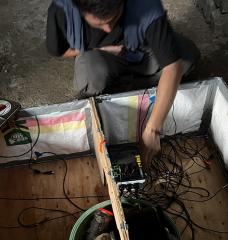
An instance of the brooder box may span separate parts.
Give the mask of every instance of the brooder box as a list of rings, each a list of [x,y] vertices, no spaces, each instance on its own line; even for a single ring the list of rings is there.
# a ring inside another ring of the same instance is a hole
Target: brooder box
[[[5,129],[0,134],[0,167],[7,167],[30,163],[34,161],[37,154],[45,152],[45,158],[39,158],[39,161],[45,161],[55,159],[53,153],[69,158],[76,156],[82,156],[89,153],[95,153],[97,160],[102,180],[107,182],[110,196],[118,229],[122,240],[129,238],[123,211],[118,194],[118,189],[116,183],[113,178],[113,171],[108,153],[107,146],[138,142],[144,126],[153,107],[153,104],[156,98],[156,88],[151,89],[129,92],[118,94],[99,96],[95,98],[48,106],[44,106],[21,110],[16,120],[15,125]],[[193,132],[205,133],[208,132],[216,145],[225,169],[228,165],[228,89],[222,78],[214,78],[206,80],[192,83],[181,84],[176,97],[162,129],[162,135],[166,135],[183,134]]]

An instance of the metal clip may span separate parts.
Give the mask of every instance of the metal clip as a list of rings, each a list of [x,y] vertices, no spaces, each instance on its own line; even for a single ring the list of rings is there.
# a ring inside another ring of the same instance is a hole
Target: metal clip
[[[103,95],[95,98],[96,103],[102,103],[102,101],[111,100],[111,95],[109,94],[105,94],[107,95]]]
[[[127,222],[124,222],[120,224],[121,229],[128,230],[129,226],[128,228],[128,224],[125,223]]]

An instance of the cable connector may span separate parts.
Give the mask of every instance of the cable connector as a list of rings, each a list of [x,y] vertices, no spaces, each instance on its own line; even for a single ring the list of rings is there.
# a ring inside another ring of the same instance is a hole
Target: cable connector
[[[35,151],[34,153],[37,158],[41,157],[43,154],[39,152]]]
[[[33,173],[36,174],[41,174],[42,172],[41,171],[37,169],[33,169]]]
[[[31,158],[31,160],[36,161],[38,158],[35,156]]]
[[[120,225],[121,229],[128,230],[129,228],[127,223],[126,222],[122,222]]]
[[[152,103],[155,103],[155,100],[156,96],[154,95],[152,95],[149,97],[150,103],[154,104]]]
[[[41,171],[38,169],[33,169],[34,174],[41,174],[50,175],[54,174],[54,171],[50,170],[51,171]]]
[[[54,174],[54,171],[50,170],[51,171],[47,171],[43,172],[43,174],[50,175]]]
[[[211,164],[212,164],[211,160],[203,160],[204,163],[207,169],[211,169]]]

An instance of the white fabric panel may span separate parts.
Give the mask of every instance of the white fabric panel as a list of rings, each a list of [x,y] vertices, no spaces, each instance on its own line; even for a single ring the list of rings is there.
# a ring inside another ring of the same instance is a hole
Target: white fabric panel
[[[114,98],[109,101],[105,101],[102,105],[102,112],[100,113],[102,117],[103,129],[105,134],[106,140],[109,144],[119,144],[127,142],[128,138],[128,99],[127,97],[123,97],[121,98]]]
[[[105,135],[106,139],[109,144],[120,144],[124,142],[136,142],[139,125],[137,120],[140,111],[142,120],[145,112],[147,112],[149,101],[146,105],[141,103],[140,94],[134,93],[133,95],[121,96],[102,101],[98,106],[103,125]],[[162,133],[164,135],[171,135],[182,132],[183,133],[198,131],[202,121],[202,117],[206,103],[209,90],[211,90],[211,85],[203,83],[191,84],[186,88],[178,90],[174,103],[170,110],[163,126]],[[136,132],[135,139],[131,139],[129,133],[134,132]],[[149,108],[151,113],[153,105]],[[130,109],[134,114],[129,114]],[[150,113],[146,115],[148,120]],[[148,98],[147,94],[144,98]]]
[[[167,135],[171,135],[182,132],[182,133],[191,132],[199,130],[204,109],[206,101],[209,85],[201,85],[196,87],[182,90],[178,90],[174,103],[171,108],[166,119],[162,130],[162,134]],[[176,126],[175,124],[176,121]]]
[[[215,142],[219,148],[223,156],[223,159],[227,168],[228,168],[228,102],[224,96],[223,95],[219,88],[218,89],[215,96],[211,122],[211,129],[213,137]]]
[[[85,152],[90,150],[88,135],[92,133],[88,132],[86,123],[88,116],[86,113],[86,109],[90,106],[88,105],[80,109],[68,111],[54,112],[46,114],[35,115],[37,119],[33,116],[23,117],[17,119],[18,128],[11,128],[4,132],[0,132],[0,164],[14,161],[27,160],[31,158],[31,146],[35,145],[33,149],[33,157],[35,151],[41,152],[52,152],[59,155]],[[53,154],[45,154],[45,156],[51,155]],[[91,119],[89,119],[90,123]],[[11,157],[16,156],[18,157]]]

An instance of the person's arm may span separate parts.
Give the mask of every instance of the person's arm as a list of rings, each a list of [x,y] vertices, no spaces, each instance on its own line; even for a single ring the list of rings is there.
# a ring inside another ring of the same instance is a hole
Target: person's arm
[[[162,16],[150,25],[148,29],[146,34],[146,38],[148,45],[154,53],[157,59],[159,65],[162,70],[162,73],[158,84],[155,103],[150,117],[144,130],[142,138],[145,147],[144,152],[146,161],[150,159],[160,151],[160,132],[163,125],[166,117],[171,107],[173,102],[180,82],[182,77],[182,63],[180,58],[178,52],[172,29],[167,20],[166,16]]]
[[[181,60],[179,60],[170,64],[163,69],[159,82],[156,95],[156,100],[152,112],[142,136],[143,142],[146,148],[145,151],[145,160],[146,162],[160,151],[160,132],[166,117],[171,107],[175,97],[182,75],[182,71]]]

